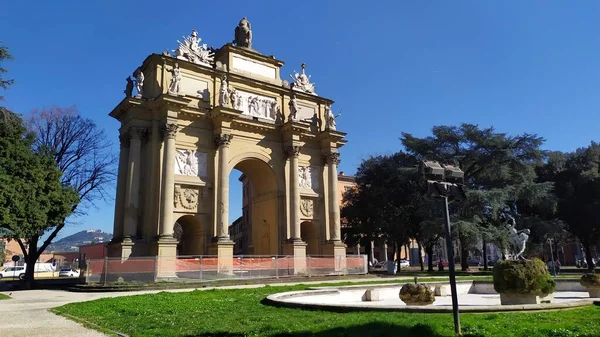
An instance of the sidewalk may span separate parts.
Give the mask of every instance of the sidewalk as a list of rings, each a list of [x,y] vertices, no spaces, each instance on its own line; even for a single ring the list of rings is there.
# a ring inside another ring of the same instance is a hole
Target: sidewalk
[[[0,317],[4,318],[3,323],[0,327],[0,337],[20,337],[24,336],[33,337],[101,337],[106,335],[91,329],[87,329],[78,323],[52,313],[47,310],[70,303],[88,301],[102,298],[128,296],[144,294],[152,294],[160,292],[187,292],[195,290],[228,289],[259,288],[266,284],[254,284],[252,285],[242,285],[215,287],[181,289],[94,293],[70,292],[59,290],[35,290],[7,292],[1,292],[13,298],[5,300],[0,300]],[[392,277],[384,279],[375,277],[371,278],[350,279],[342,281],[337,280],[325,281],[288,282],[272,284],[269,286],[287,286],[301,284],[315,284],[349,282],[359,282],[401,280],[412,280],[412,277]]]

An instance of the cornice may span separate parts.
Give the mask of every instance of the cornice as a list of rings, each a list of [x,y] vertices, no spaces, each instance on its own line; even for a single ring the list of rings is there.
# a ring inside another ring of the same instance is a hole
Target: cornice
[[[144,102],[144,100],[140,98],[134,97],[125,97],[108,115],[120,121],[122,116],[129,111],[134,108],[138,106]]]

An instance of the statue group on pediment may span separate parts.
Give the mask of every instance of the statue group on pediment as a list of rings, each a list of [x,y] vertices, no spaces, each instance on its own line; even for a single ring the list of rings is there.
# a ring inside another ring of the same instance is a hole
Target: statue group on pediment
[[[197,64],[212,65],[214,60],[214,50],[208,48],[207,44],[200,44],[201,40],[197,32],[194,28],[189,36],[185,37],[183,42],[177,40],[178,48],[175,50],[173,50],[176,58],[188,61]]]
[[[301,65],[301,73],[293,72],[296,74],[290,76],[293,82],[290,87],[295,90],[312,94],[316,95],[315,90],[315,84],[310,82],[310,74],[308,77],[305,72],[306,65],[303,62]]]

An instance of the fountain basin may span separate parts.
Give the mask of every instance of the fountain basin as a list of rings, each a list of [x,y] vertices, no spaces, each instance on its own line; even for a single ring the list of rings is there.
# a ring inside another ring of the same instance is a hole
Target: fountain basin
[[[266,304],[283,307],[325,310],[338,312],[361,311],[393,311],[439,313],[452,312],[452,305],[448,282],[428,282],[427,284],[435,290],[436,295],[434,304],[423,306],[413,306],[407,305],[399,299],[399,291],[404,283],[390,284],[311,288],[308,290],[279,293],[270,295],[265,300]],[[567,282],[561,280],[557,284],[557,290],[554,294],[552,303],[508,305],[501,305],[500,295],[493,290],[493,285],[491,281],[462,281],[457,283],[457,288],[459,307],[460,312],[496,312],[542,310],[563,309],[593,305],[598,299],[590,298],[587,290],[579,285],[578,280]],[[366,299],[367,290],[370,294],[377,293],[377,300],[370,296],[371,301]]]

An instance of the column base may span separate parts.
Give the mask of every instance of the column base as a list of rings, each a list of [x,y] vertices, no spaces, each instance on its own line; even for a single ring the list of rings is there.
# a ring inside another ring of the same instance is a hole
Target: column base
[[[220,238],[210,243],[208,247],[209,255],[217,256],[217,274],[224,275],[233,275],[233,254],[234,242],[228,239]]]
[[[306,251],[307,243],[300,240],[293,240],[293,239],[283,244],[283,251],[284,255],[288,255],[293,257],[293,271],[294,275],[308,275],[307,264]]]
[[[166,238],[159,238],[155,245],[155,249],[157,257],[156,276],[156,280],[154,281],[160,280],[178,278],[176,271],[177,249],[178,241],[171,237]]]
[[[332,256],[334,260],[334,270],[336,273],[345,274],[347,273],[346,256],[346,245],[341,241],[329,241],[324,243],[322,247],[324,255],[328,256]]]

